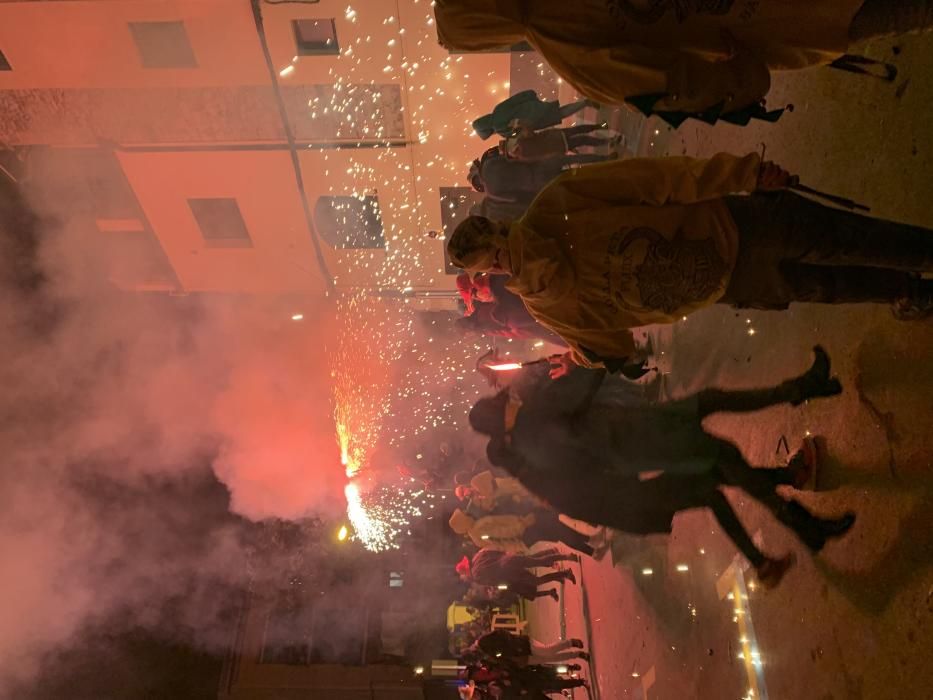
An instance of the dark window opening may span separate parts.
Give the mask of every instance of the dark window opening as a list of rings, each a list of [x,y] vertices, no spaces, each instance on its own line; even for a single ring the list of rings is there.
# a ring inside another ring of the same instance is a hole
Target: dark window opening
[[[263,664],[305,665],[310,663],[311,638],[314,614],[313,606],[308,603],[299,584],[293,583],[292,587],[279,593],[269,611],[265,626],[259,660]]]
[[[481,204],[485,196],[469,187],[439,187],[441,214],[441,220],[445,238],[441,243],[444,249],[445,269],[446,274],[457,275],[461,270],[451,263],[446,248],[446,244],[458,223],[468,216],[473,208]]]
[[[334,55],[339,54],[339,47],[334,19],[297,19],[292,21],[296,44],[297,54],[302,56],[315,55]]]
[[[165,21],[163,22],[129,22],[129,28],[140,55],[143,67],[156,69],[175,68],[196,68],[197,63],[183,23],[179,21]]]
[[[293,665],[330,664],[359,665],[365,662],[369,620],[368,611],[363,607],[354,608],[332,607],[325,602],[312,602],[297,596],[281,596],[270,611],[266,621],[259,663]]]
[[[314,217],[316,227],[321,236],[330,246],[340,249],[372,249],[385,248],[384,232],[378,200],[377,196],[366,196],[361,199],[353,196],[325,196],[318,199],[315,206]]]
[[[205,240],[210,247],[252,247],[252,242],[238,206],[236,200],[231,198],[200,198],[188,200],[188,204]]]

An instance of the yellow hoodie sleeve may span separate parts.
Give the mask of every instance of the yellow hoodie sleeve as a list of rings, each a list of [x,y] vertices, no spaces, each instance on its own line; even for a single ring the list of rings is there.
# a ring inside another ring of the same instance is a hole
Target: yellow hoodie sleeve
[[[581,301],[575,296],[570,296],[563,293],[565,286],[573,281],[573,276],[565,273],[563,268],[558,270],[549,278],[550,286],[554,291],[553,296],[544,293],[525,296],[527,310],[537,322],[560,336],[569,346],[571,359],[578,365],[589,368],[604,368],[603,362],[589,359],[586,351],[602,358],[621,359],[632,357],[636,351],[636,344],[632,332],[626,327],[610,327],[594,324],[599,317],[599,313],[587,313],[587,308],[581,308]],[[564,316],[563,307],[571,307],[577,324],[558,323],[554,318]],[[643,325],[633,320],[631,327]]]
[[[591,359],[590,352],[601,358],[620,359],[630,358],[637,352],[633,334],[628,329],[603,329],[593,330],[583,329],[574,331],[571,338],[565,338],[570,344],[570,357],[578,365],[593,369],[605,368],[604,362]]]
[[[689,204],[716,199],[731,194],[755,191],[761,162],[758,154],[749,154],[742,157],[721,153],[705,160],[686,157],[644,158],[608,162],[571,170],[561,175],[539,195],[533,204],[528,219],[532,213],[561,214],[604,207],[642,205]]]
[[[532,316],[541,324],[559,335],[569,346],[571,359],[578,365],[592,369],[605,368],[601,361],[591,359],[588,355],[594,354],[601,358],[619,359],[630,358],[635,355],[637,349],[633,333],[626,327],[595,327],[583,321],[572,326],[556,323],[547,312],[555,312],[553,306],[549,309],[531,304],[528,308]],[[580,315],[580,300],[575,298],[558,302],[557,306],[568,304],[573,306],[576,314]],[[633,326],[639,325],[636,321]]]

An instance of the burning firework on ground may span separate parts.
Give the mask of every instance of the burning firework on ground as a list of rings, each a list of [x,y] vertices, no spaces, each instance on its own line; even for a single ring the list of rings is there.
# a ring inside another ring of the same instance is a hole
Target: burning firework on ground
[[[379,444],[395,447],[418,440],[439,427],[465,427],[466,412],[482,388],[473,367],[479,346],[461,342],[451,347],[439,341],[441,335],[432,328],[415,328],[413,309],[390,301],[356,296],[340,301],[341,327],[337,349],[331,356],[335,360],[334,377],[335,423],[342,465],[349,480],[345,492],[352,537],[374,552],[395,548],[407,534],[413,521],[431,511],[433,496],[415,479],[399,488],[395,470],[385,470],[386,465],[371,465],[370,458]],[[392,473],[393,484],[379,484],[380,474]],[[401,368],[399,375],[392,375],[392,368]]]
[[[424,231],[437,228],[437,194],[421,175],[444,171],[446,182],[461,182],[472,159],[472,120],[508,93],[508,82],[488,81],[488,75],[473,74],[477,64],[462,56],[422,48],[437,44],[431,4],[424,7],[422,23],[414,16],[404,29],[399,18],[381,9],[346,7],[345,18],[353,25],[365,14],[381,13],[386,59],[381,71],[401,79],[401,94],[373,86],[369,54],[362,49],[372,38],[363,30],[341,42],[336,65],[329,69],[331,89],[308,94],[307,119],[334,125],[338,137],[358,146],[337,154],[322,147],[319,157],[332,194],[346,202],[346,208],[335,212],[339,223],[352,227],[359,211],[384,223],[384,235],[377,246],[337,250],[346,277],[337,283],[365,284],[371,289],[396,291],[435,287],[446,273],[437,238],[425,238]],[[369,489],[370,458],[381,438],[394,447],[420,437],[438,427],[461,425],[468,407],[478,395],[471,381],[473,352],[468,343],[442,359],[412,345],[414,312],[407,300],[375,301],[359,287],[357,292],[336,299],[342,328],[335,352],[329,353],[333,362],[335,423],[342,464],[348,478],[348,509],[357,539],[372,548],[399,536],[414,511],[404,503],[390,503]],[[314,66],[296,59],[277,67],[281,81],[302,84]],[[404,354],[412,363],[394,383],[389,369]],[[399,404],[408,408],[404,421],[387,422]],[[439,121],[430,115],[439,102],[445,103],[445,120]],[[400,129],[414,141],[410,147],[397,148]],[[449,144],[463,142],[464,149],[450,149]],[[407,502],[417,503],[418,497],[408,494]]]
[[[353,531],[354,537],[360,540],[366,549],[376,552],[399,548],[401,537],[410,533],[410,527],[413,519],[423,516],[423,507],[431,508],[430,502],[435,497],[422,490],[411,492],[391,487],[379,487],[369,492],[364,492],[356,481],[352,481],[344,488],[348,504],[347,512]]]

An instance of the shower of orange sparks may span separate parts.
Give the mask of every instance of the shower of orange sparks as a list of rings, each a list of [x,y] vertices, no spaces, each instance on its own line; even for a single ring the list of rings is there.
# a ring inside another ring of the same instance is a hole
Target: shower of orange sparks
[[[347,477],[352,477],[359,471],[360,467],[359,463],[355,460],[351,460],[350,451],[350,438],[349,431],[344,423],[338,422],[336,426],[338,442],[341,456],[341,463],[345,470]]]

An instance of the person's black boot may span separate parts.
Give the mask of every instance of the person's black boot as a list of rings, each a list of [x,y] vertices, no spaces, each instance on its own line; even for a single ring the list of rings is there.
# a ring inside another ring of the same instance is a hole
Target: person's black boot
[[[814,360],[809,370],[798,378],[786,382],[781,386],[791,391],[790,405],[797,406],[812,398],[836,396],[842,392],[842,386],[838,379],[830,376],[831,365],[829,356],[821,346],[815,346],[813,350]]]
[[[848,512],[841,517],[836,519],[822,521],[821,527],[826,538],[839,538],[847,534],[855,523],[856,517],[855,513]]]
[[[779,520],[794,531],[798,537],[812,552],[817,553],[824,548],[828,534],[823,527],[823,522],[808,512],[805,508],[791,499],[777,514]]]
[[[765,589],[769,590],[775,588],[781,581],[789,569],[793,567],[796,562],[796,557],[792,552],[778,559],[768,558],[760,565],[756,569],[756,576],[759,582]]]
[[[933,281],[921,279],[918,275],[911,275],[908,294],[903,299],[899,300],[892,305],[892,313],[897,320],[910,321],[926,320],[933,317]]]

